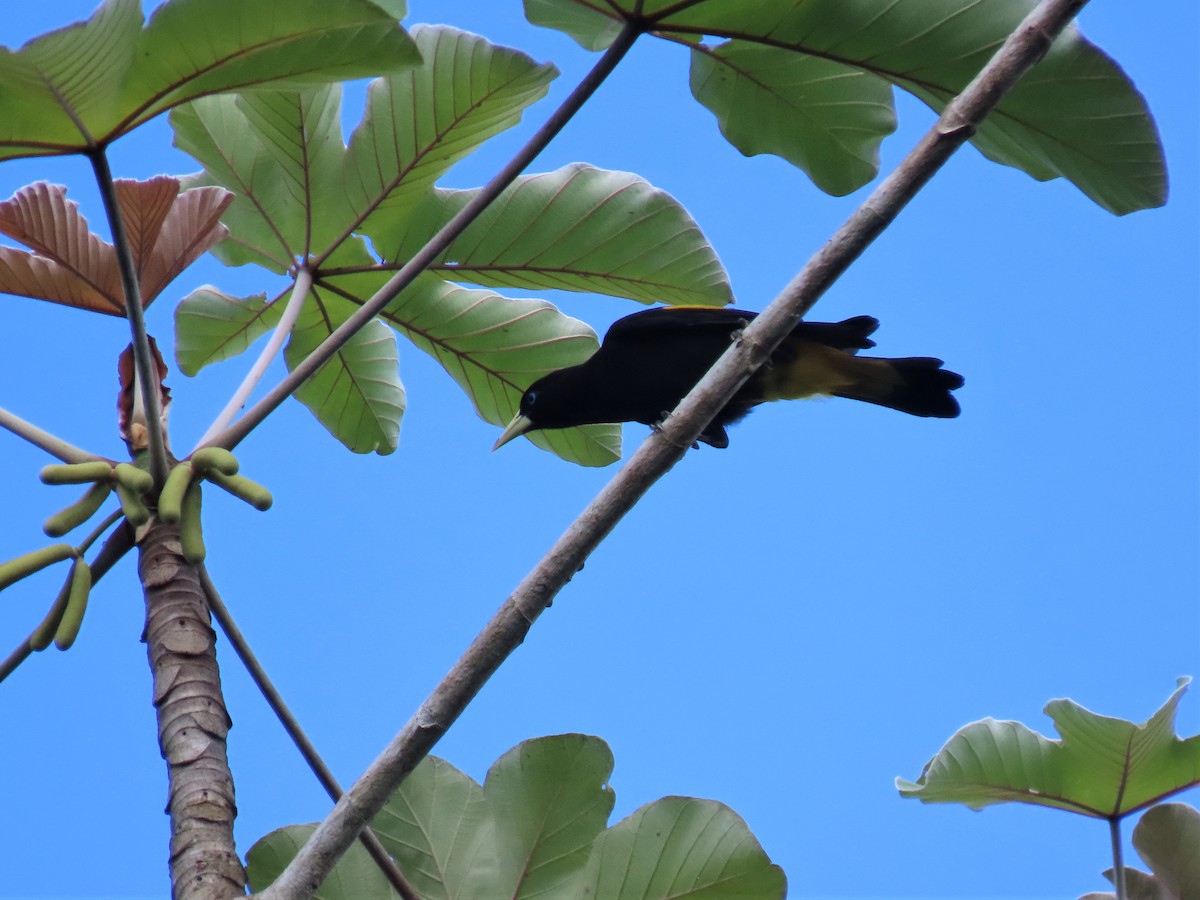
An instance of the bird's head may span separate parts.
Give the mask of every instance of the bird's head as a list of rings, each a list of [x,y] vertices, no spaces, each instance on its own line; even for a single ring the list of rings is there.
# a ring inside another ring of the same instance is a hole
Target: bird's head
[[[531,431],[546,428],[563,428],[587,423],[572,412],[578,408],[578,384],[581,367],[577,366],[553,372],[537,380],[524,391],[516,414],[494,445],[493,451],[516,438]]]

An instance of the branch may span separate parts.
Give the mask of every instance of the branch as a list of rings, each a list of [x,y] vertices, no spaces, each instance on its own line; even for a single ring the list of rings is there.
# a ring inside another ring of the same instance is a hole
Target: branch
[[[209,444],[232,449],[336,353],[441,255],[453,241],[519,176],[571,119],[607,77],[632,46],[641,32],[639,24],[627,24],[597,63],[535,134],[491,181],[456,215],[448,222],[377,292],[291,371],[283,380],[230,427],[210,440]]]
[[[520,584],[401,731],[343,797],[272,886],[259,895],[272,900],[310,895],[327,875],[338,857],[455,720],[500,664],[519,646],[532,625],[590,554],[659,477],[666,473],[683,455],[702,430],[837,277],[866,249],[928,180],[966,140],[1003,96],[1040,57],[1087,0],[1043,0],[1010,36],[981,72],[945,110],[930,132],[746,330],[681,403],[660,429],[656,429]]]
[[[222,600],[205,567],[202,563],[197,570],[211,612],[250,676],[321,785],[336,804],[343,792],[335,777],[318,753],[264,670]],[[418,893],[407,881],[397,865],[374,832],[368,827],[359,835],[359,839],[385,876],[404,900],[420,900]]]
[[[163,484],[169,469],[162,421],[161,388],[156,377],[157,370],[150,350],[138,277],[124,223],[117,199],[111,171],[104,148],[100,147],[88,152],[106,212],[120,272],[127,316],[130,325],[137,383],[141,390],[146,419],[150,459],[150,471],[159,487]]]
[[[27,421],[0,407],[0,426],[30,443],[35,445],[66,463],[74,463],[104,459],[104,458],[77,447],[47,432]]]
[[[197,448],[213,441],[234,419],[264,375],[292,330],[310,291],[313,279],[312,272],[304,266],[298,273],[286,307],[270,339],[228,403],[198,442]]]

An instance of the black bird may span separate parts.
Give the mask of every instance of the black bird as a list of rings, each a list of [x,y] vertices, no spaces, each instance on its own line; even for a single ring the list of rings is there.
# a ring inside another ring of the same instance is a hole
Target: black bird
[[[638,312],[620,319],[610,327],[599,349],[584,363],[550,373],[531,384],[522,397],[518,412],[495,444],[493,450],[531,430],[634,421],[652,425],[662,420],[702,377],[756,313],[732,308],[665,307]],[[917,416],[951,418],[958,416],[961,408],[950,392],[964,385],[963,376],[943,368],[942,360],[928,357],[880,358],[855,356],[859,350],[876,346],[868,337],[880,325],[874,317],[859,316],[836,323],[800,322],[699,436],[699,440],[719,449],[728,446],[727,428],[763,402],[823,395],[844,397],[881,405]]]

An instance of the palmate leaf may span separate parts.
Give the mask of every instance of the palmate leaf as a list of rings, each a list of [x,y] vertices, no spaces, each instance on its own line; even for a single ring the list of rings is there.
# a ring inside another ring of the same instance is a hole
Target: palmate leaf
[[[329,875],[312,896],[317,900],[391,900],[400,898],[377,864],[358,841],[350,846]],[[257,891],[274,881],[316,830],[316,824],[288,826],[275,830],[252,847],[247,858],[247,872],[253,890]]]
[[[352,135],[346,167],[345,187],[359,217],[371,223],[365,230],[373,235],[385,229],[392,220],[405,217],[449,168],[487,140],[516,124],[526,108],[544,96],[557,71],[551,64],[538,64],[521,52],[493,45],[477,36],[446,27],[417,26],[411,33],[423,57],[422,64],[404,73],[374,82],[370,87],[364,119]]]
[[[714,49],[699,47],[692,51],[691,88],[694,96],[717,116],[723,135],[745,155],[776,154],[804,171],[822,191],[838,196],[848,194],[873,179],[879,170],[879,143],[897,128],[890,87],[886,82],[862,70],[835,61],[743,41],[730,41]]]
[[[1181,679],[1175,692],[1149,720],[1141,724],[1100,716],[1068,700],[1052,700],[1045,708],[1063,739],[1051,741],[1020,723],[987,719],[962,727],[926,766],[917,782],[896,779],[901,796],[918,798],[925,802],[961,802],[977,810],[991,804],[1014,801],[1046,806],[1101,818],[1121,817],[1154,803],[1174,793],[1200,783],[1200,735],[1182,741],[1172,733],[1176,709],[1190,679]]]
[[[197,97],[229,90],[327,82],[394,71],[417,62],[417,50],[395,20],[394,10],[366,0],[255,0],[171,0],[157,8],[144,29],[140,0],[106,0],[90,19],[34,39],[17,51],[0,50],[0,159],[78,152],[107,143],[156,115]]]
[[[90,231],[75,202],[67,200],[65,187],[37,182],[18,191],[11,199],[0,204],[0,232],[30,248],[31,252],[0,246],[0,291],[116,316],[124,316],[125,302],[114,247]],[[117,180],[115,184],[118,205],[126,224],[143,306],[147,306],[183,270],[227,233],[218,219],[233,197],[218,188],[202,188],[180,193],[180,181],[165,175],[145,181]]]
[[[649,303],[724,305],[733,300],[726,273],[696,223],[676,200],[634,175],[575,163],[554,172],[520,178],[456,239],[433,267],[456,279],[484,285],[540,289],[553,288],[610,294]],[[476,191],[438,191],[405,222],[407,233],[386,236],[371,234],[377,248],[391,259],[404,259],[472,199]]]
[[[433,183],[447,168],[488,138],[516,123],[526,107],[544,94],[555,69],[451,28],[418,27],[413,36],[425,59],[419,66],[371,85],[366,115],[346,148],[341,138],[337,87],[204,98],[171,113],[177,144],[202,162],[206,170],[189,184],[223,186],[239,195],[223,219],[230,234],[215,251],[226,263],[255,263],[281,273],[303,262],[313,271],[316,289],[300,321],[308,337],[289,346],[290,365],[318,334],[328,334],[381,287],[394,269],[467,201],[471,192],[435,190]],[[455,241],[438,275],[489,284],[601,291],[642,300],[715,305],[732,299],[725,273],[694,222],[675,201],[634,176],[581,166],[521,180],[499,203],[498,209]],[[467,290],[430,275],[405,291],[381,317],[446,366],[486,420],[502,426],[514,415],[522,390],[543,373],[584,360],[598,345],[592,330],[539,301],[511,300],[489,292]],[[261,301],[239,301],[209,290],[185,302],[177,319],[181,367],[190,372],[247,347],[263,330],[268,317]],[[354,448],[389,448],[400,405],[398,380],[389,391],[360,392],[356,414],[330,402],[320,392],[307,395],[327,428]],[[595,426],[530,435],[533,443],[585,465],[606,465],[619,457],[619,427]],[[333,379],[339,365],[346,385],[363,375],[343,368],[361,357],[350,355],[330,361],[321,376]],[[500,248],[489,241],[489,229],[510,230],[518,239]],[[388,255],[389,265],[377,266],[359,233]]]
[[[453,285],[432,274],[424,274],[385,308],[381,318],[438,361],[465,391],[483,420],[503,427],[515,415],[522,392],[532,381],[548,372],[582,362],[598,348],[597,336],[588,325],[564,315],[546,301],[503,297],[492,292]],[[534,444],[570,461],[589,466],[605,466],[620,458],[621,436],[620,426],[596,425],[575,428],[535,432],[526,435]],[[343,296],[360,304],[384,283],[386,275],[377,272],[328,278],[325,282]]]
[[[872,77],[842,84],[847,126],[859,127],[863,110],[850,101],[878,103],[880,79],[908,90],[938,110],[964,87],[1035,4],[1035,0],[812,0],[800,4],[778,0],[708,0],[686,5],[669,0],[646,0],[640,11],[655,32],[685,42],[706,35],[736,41],[732,50],[754,43],[858,69]],[[1156,129],[1143,99],[1119,67],[1071,26],[1058,38],[1047,55],[999,105],[972,140],[988,158],[1020,168],[1039,180],[1065,176],[1102,207],[1119,214],[1163,204],[1166,196],[1166,169]],[[738,67],[724,76],[750,105],[744,111],[713,86],[714,68],[724,65],[719,51],[693,50],[693,82],[698,98],[712,108],[733,142],[745,152],[775,152],[795,162],[818,156],[829,144],[822,130],[796,129],[788,119],[793,105],[780,100],[823,87],[820,77],[799,78],[782,63],[778,52],[744,55],[739,50]],[[561,28],[590,50],[605,47],[634,6],[634,0],[526,0],[526,15],[533,23]],[[844,167],[843,186],[861,180],[861,151],[825,160]],[[831,176],[822,166],[811,172],[822,186]],[[862,137],[869,156],[876,136]],[[729,120],[744,117],[735,129]]]
[[[179,303],[175,310],[176,330],[176,361],[181,371],[190,376],[197,374],[204,366],[236,356],[243,352],[260,336],[275,327],[284,309],[279,296],[268,302],[265,293],[249,297],[236,297],[207,286],[192,292]]]
[[[666,798],[644,808],[609,830],[604,829],[616,798],[608,782],[613,766],[612,754],[602,740],[582,735],[565,735],[529,740],[503,755],[491,768],[482,787],[443,760],[428,758],[418,765],[371,824],[418,894],[424,898],[556,897],[653,898],[703,897],[748,900],[783,897],[787,886],[781,870],[772,864],[739,817],[721,804],[687,798]],[[266,835],[247,854],[247,873],[253,891],[264,889],[294,854],[302,833],[296,826]],[[392,895],[343,892],[330,877],[318,895],[326,899]],[[357,854],[337,883],[348,886],[359,875]]]
[[[359,331],[323,366],[298,389],[295,395],[333,435],[354,452],[388,454],[398,447],[400,423],[406,403],[405,392],[398,375],[398,355],[394,332],[376,318]],[[315,288],[307,300],[285,349],[285,359],[290,369],[307,356],[339,325],[353,313],[355,306]]]

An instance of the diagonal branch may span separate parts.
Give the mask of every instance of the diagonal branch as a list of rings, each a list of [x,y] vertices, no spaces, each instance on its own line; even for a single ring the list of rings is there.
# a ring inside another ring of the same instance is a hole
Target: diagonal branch
[[[273,389],[231,426],[210,440],[210,444],[232,449],[304,382],[326,363],[360,330],[387,306],[400,292],[417,278],[532,162],[578,111],[604,81],[632,46],[641,32],[641,26],[630,22],[620,33],[602,57],[542,126],[493,179],[484,187],[448,222],[382,287],[359,309],[335,330]]]
[[[431,749],[502,662],[520,645],[533,623],[621,518],[679,460],[700,432],[831,284],[897,216],[904,206],[967,139],[1008,90],[1032,67],[1087,0],[1043,0],[1011,35],[975,79],[944,111],[935,126],[747,329],[680,404],[660,429],[656,429],[520,584],[401,731],[342,798],[273,885],[259,895],[270,900],[307,896],[321,883],[337,859],[405,777]]]
[[[35,445],[66,463],[75,463],[102,459],[104,458],[77,447],[47,432],[35,425],[0,407],[0,427]]]

